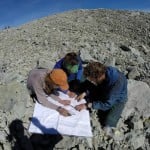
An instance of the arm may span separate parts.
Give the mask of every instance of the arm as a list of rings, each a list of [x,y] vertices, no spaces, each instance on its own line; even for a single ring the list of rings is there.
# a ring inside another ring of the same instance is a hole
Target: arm
[[[55,100],[59,102],[59,103],[64,105],[68,105],[72,102],[69,100],[63,100],[61,99],[57,96],[53,94],[51,94],[50,97],[51,97]]]
[[[60,113],[61,115],[66,116],[70,116],[70,112],[69,114],[68,110],[65,109],[52,103],[48,101],[44,92],[43,89],[39,88],[37,89],[35,89],[36,94],[37,96],[37,100],[38,98],[39,103],[48,108],[54,109]]]
[[[94,102],[93,101],[92,108],[97,109],[99,109],[105,111],[110,109],[110,107],[111,109],[114,103],[114,99],[108,98],[109,99],[105,101],[107,102],[100,102],[102,101]]]
[[[55,111],[58,107],[58,106],[48,101],[45,93],[41,87],[35,86],[34,89],[35,93],[37,97],[38,102],[44,106],[48,108],[55,109]]]
[[[61,99],[57,96],[53,94],[51,94],[50,97],[59,102]]]

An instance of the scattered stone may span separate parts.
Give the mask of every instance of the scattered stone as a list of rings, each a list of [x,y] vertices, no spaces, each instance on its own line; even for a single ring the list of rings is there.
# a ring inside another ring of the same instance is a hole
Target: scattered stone
[[[144,121],[144,128],[148,129],[149,127],[150,129],[150,118],[146,118]]]
[[[134,122],[134,130],[136,130],[139,129],[137,130],[143,129],[143,122],[140,118],[137,122]]]
[[[128,79],[128,100],[126,104],[125,109],[123,111],[122,117],[123,115],[123,118],[126,113],[124,113],[130,111],[134,109],[132,108],[136,108],[136,109],[138,112],[137,113],[146,118],[149,118],[150,114],[150,90],[149,86],[145,83],[143,82],[130,79],[129,81]]]
[[[147,49],[145,45],[140,45],[139,47],[139,51],[140,50],[144,52],[144,54],[148,54],[149,50]]]
[[[134,79],[139,76],[140,76],[140,74],[137,69],[138,68],[133,68],[128,74],[128,78],[130,79]]]
[[[130,47],[131,52],[136,56],[140,56],[140,53],[137,49]]]
[[[131,140],[131,141],[133,145],[134,149],[139,149],[137,148],[143,147],[145,139],[146,138],[142,135],[138,135],[140,136],[133,137]]]
[[[113,139],[116,141],[122,141],[124,138],[124,134],[118,130],[115,130],[114,133]]]
[[[6,141],[5,136],[6,138],[6,133],[4,131],[0,131],[0,143],[2,143]]]

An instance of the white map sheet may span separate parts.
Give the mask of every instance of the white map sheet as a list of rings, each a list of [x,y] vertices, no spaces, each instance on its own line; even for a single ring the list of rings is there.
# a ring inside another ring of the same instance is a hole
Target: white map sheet
[[[60,98],[66,100],[64,99],[69,99],[71,100],[71,104],[68,106],[64,106],[51,98],[52,97],[48,97],[48,100],[58,105],[62,106],[68,110],[69,110],[70,114],[72,114],[71,116],[65,117],[61,115],[55,110],[47,108],[38,103],[35,104],[34,112],[31,121],[29,128],[29,132],[35,133],[46,134],[56,134],[58,133],[64,135],[70,135],[79,136],[92,137],[92,134],[90,122],[89,111],[87,110],[78,111],[74,109],[74,105],[75,106],[82,103],[86,103],[86,101],[84,99],[79,102],[78,102],[72,98],[69,98],[68,95],[65,94],[60,92]]]

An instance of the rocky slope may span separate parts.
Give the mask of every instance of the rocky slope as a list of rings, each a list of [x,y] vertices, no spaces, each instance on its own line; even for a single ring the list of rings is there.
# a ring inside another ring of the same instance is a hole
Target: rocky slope
[[[64,13],[43,18],[21,26],[17,28],[13,28],[0,31],[0,115],[0,149],[4,150],[8,150],[12,147],[17,147],[19,142],[25,149],[32,149],[30,143],[30,142],[39,143],[39,138],[41,143],[43,138],[48,147],[50,137],[46,136],[33,138],[34,136],[27,132],[30,117],[32,116],[34,105],[29,96],[26,86],[26,81],[28,73],[31,69],[37,66],[52,68],[55,62],[62,57],[68,52],[74,51],[76,52],[80,51],[82,59],[87,61],[94,60],[102,62],[106,64],[115,66],[126,74],[129,80],[129,84],[128,88],[129,94],[129,100],[119,122],[116,130],[114,130],[114,138],[108,138],[104,133],[100,125],[96,114],[97,112],[93,110],[91,113],[91,121],[93,129],[93,139],[62,136],[64,138],[58,142],[53,149],[78,149],[82,150],[87,149],[92,149],[96,150],[105,149],[109,150],[114,149],[132,150],[137,149],[149,149],[150,140],[150,87],[149,89],[150,81],[150,13],[130,11],[118,11],[98,9],[98,10],[78,10]],[[10,128],[15,124],[16,131],[24,130],[21,135],[16,135],[12,129]],[[19,118],[19,127],[16,127],[16,122],[18,123]],[[19,136],[21,137],[18,143],[16,142]]]

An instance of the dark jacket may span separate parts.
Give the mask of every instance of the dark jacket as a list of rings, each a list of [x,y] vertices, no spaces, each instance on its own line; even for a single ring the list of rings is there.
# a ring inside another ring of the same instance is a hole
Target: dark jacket
[[[93,106],[91,106],[95,109],[99,109],[105,111],[110,109],[116,104],[121,102],[125,102],[127,99],[127,80],[123,73],[122,73],[115,68],[113,67],[107,67],[106,73],[106,77],[105,81],[101,84],[97,86],[97,91],[99,94],[99,98],[93,101]]]
[[[68,74],[66,70],[63,65],[64,61],[64,58],[63,58],[61,59],[57,62],[56,63],[54,67],[54,69],[59,68],[59,69],[63,69],[67,74],[68,78],[68,82],[72,81],[73,80],[79,80],[80,82],[83,72],[82,62],[80,60],[79,64],[79,68],[77,73],[74,73]]]

